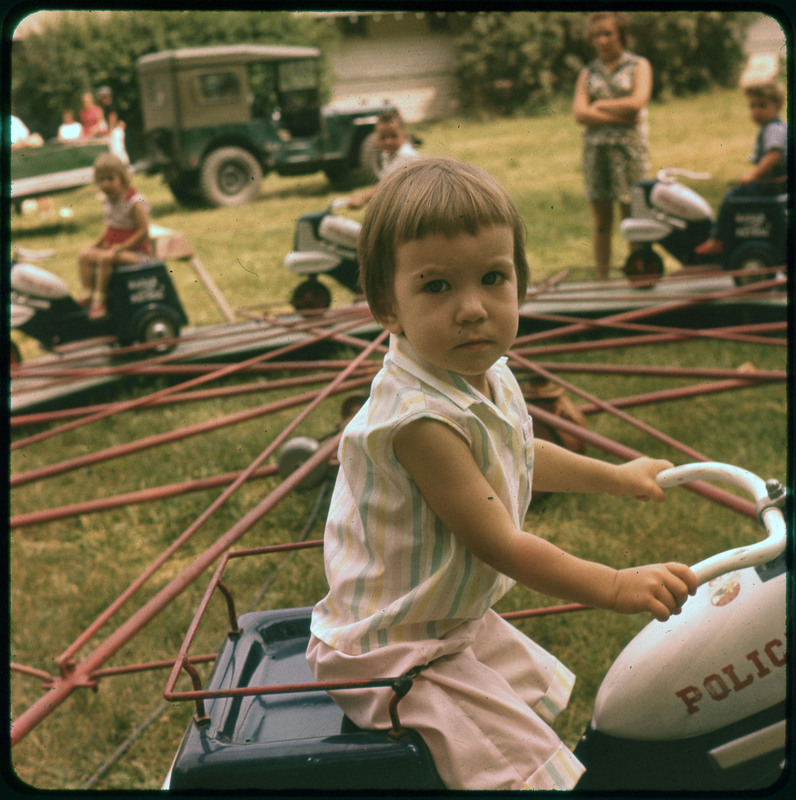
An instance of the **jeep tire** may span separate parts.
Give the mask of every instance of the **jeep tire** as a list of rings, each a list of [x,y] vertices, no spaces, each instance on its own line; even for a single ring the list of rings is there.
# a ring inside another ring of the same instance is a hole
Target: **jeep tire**
[[[174,178],[167,181],[170,190],[175,199],[179,204],[187,206],[195,206],[202,203],[202,195],[198,185],[198,181],[194,178],[183,176],[184,177]]]
[[[244,204],[252,201],[259,193],[263,175],[262,167],[254,155],[240,147],[223,147],[209,153],[202,163],[200,175],[200,188],[205,201],[212,206],[230,206]]]

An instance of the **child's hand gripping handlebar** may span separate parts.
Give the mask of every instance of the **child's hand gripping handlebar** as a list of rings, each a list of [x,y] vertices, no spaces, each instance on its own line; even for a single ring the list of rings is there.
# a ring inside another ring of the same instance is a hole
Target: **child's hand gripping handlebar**
[[[782,511],[785,501],[785,491],[777,480],[765,481],[747,470],[727,464],[715,462],[703,462],[684,465],[664,470],[656,476],[657,483],[665,489],[699,480],[710,480],[727,482],[746,490],[755,500],[757,513],[768,534],[767,538],[755,544],[736,548],[712,556],[691,567],[700,585],[731,570],[754,566],[768,562],[783,552],[786,542],[786,526]]]

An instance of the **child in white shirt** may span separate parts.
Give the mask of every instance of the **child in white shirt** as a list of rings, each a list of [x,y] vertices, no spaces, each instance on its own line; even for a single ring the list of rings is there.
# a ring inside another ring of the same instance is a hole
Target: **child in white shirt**
[[[378,179],[382,180],[398,167],[410,163],[420,155],[411,143],[409,134],[401,115],[393,110],[381,114],[375,126],[376,142],[379,148],[379,156]],[[378,184],[348,197],[346,205],[350,208],[355,209],[365,206],[375,192]]]
[[[580,455],[534,437],[523,396],[503,357],[514,341],[528,277],[523,224],[508,194],[482,169],[446,159],[421,159],[382,180],[368,208],[359,239],[361,281],[374,316],[391,332],[390,350],[366,403],[345,430],[339,452],[340,469],[325,531],[324,551],[329,593],[314,609],[307,657],[318,681],[336,681],[391,677],[422,667],[399,707],[402,725],[420,732],[448,789],[571,789],[584,768],[549,726],[568,700],[575,677],[560,662],[497,615],[490,607],[517,581],[552,596],[625,613],[647,611],[664,621],[696,591],[696,578],[687,566],[675,562],[618,570],[578,558],[521,529],[532,491],[583,491],[663,501],[655,476],[670,463],[644,457],[618,466]],[[360,728],[389,728],[389,687],[333,692],[334,699]]]

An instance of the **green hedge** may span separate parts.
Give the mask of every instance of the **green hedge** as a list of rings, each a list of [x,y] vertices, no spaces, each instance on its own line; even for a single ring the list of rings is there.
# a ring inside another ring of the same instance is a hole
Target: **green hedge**
[[[594,52],[587,38],[588,13],[558,12],[527,12],[499,13],[474,14],[469,28],[459,36],[456,69],[462,107],[472,113],[533,113],[554,97],[571,94],[578,73],[584,64],[594,58]],[[648,58],[654,74],[653,97],[658,99],[735,85],[745,64],[744,41],[746,30],[756,16],[746,13],[701,11],[697,12],[638,12],[629,14],[631,38],[630,49]]]

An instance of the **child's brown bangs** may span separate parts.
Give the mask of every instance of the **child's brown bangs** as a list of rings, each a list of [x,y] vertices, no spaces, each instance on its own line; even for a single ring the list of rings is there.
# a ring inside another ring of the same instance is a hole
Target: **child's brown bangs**
[[[448,173],[443,180],[430,179],[421,187],[414,181],[407,181],[402,188],[411,194],[411,198],[396,197],[395,244],[421,238],[428,235],[439,234],[450,237],[463,233],[474,235],[484,226],[506,225],[515,230],[519,222],[516,211],[501,190],[482,181],[474,181],[472,176],[464,176]]]

